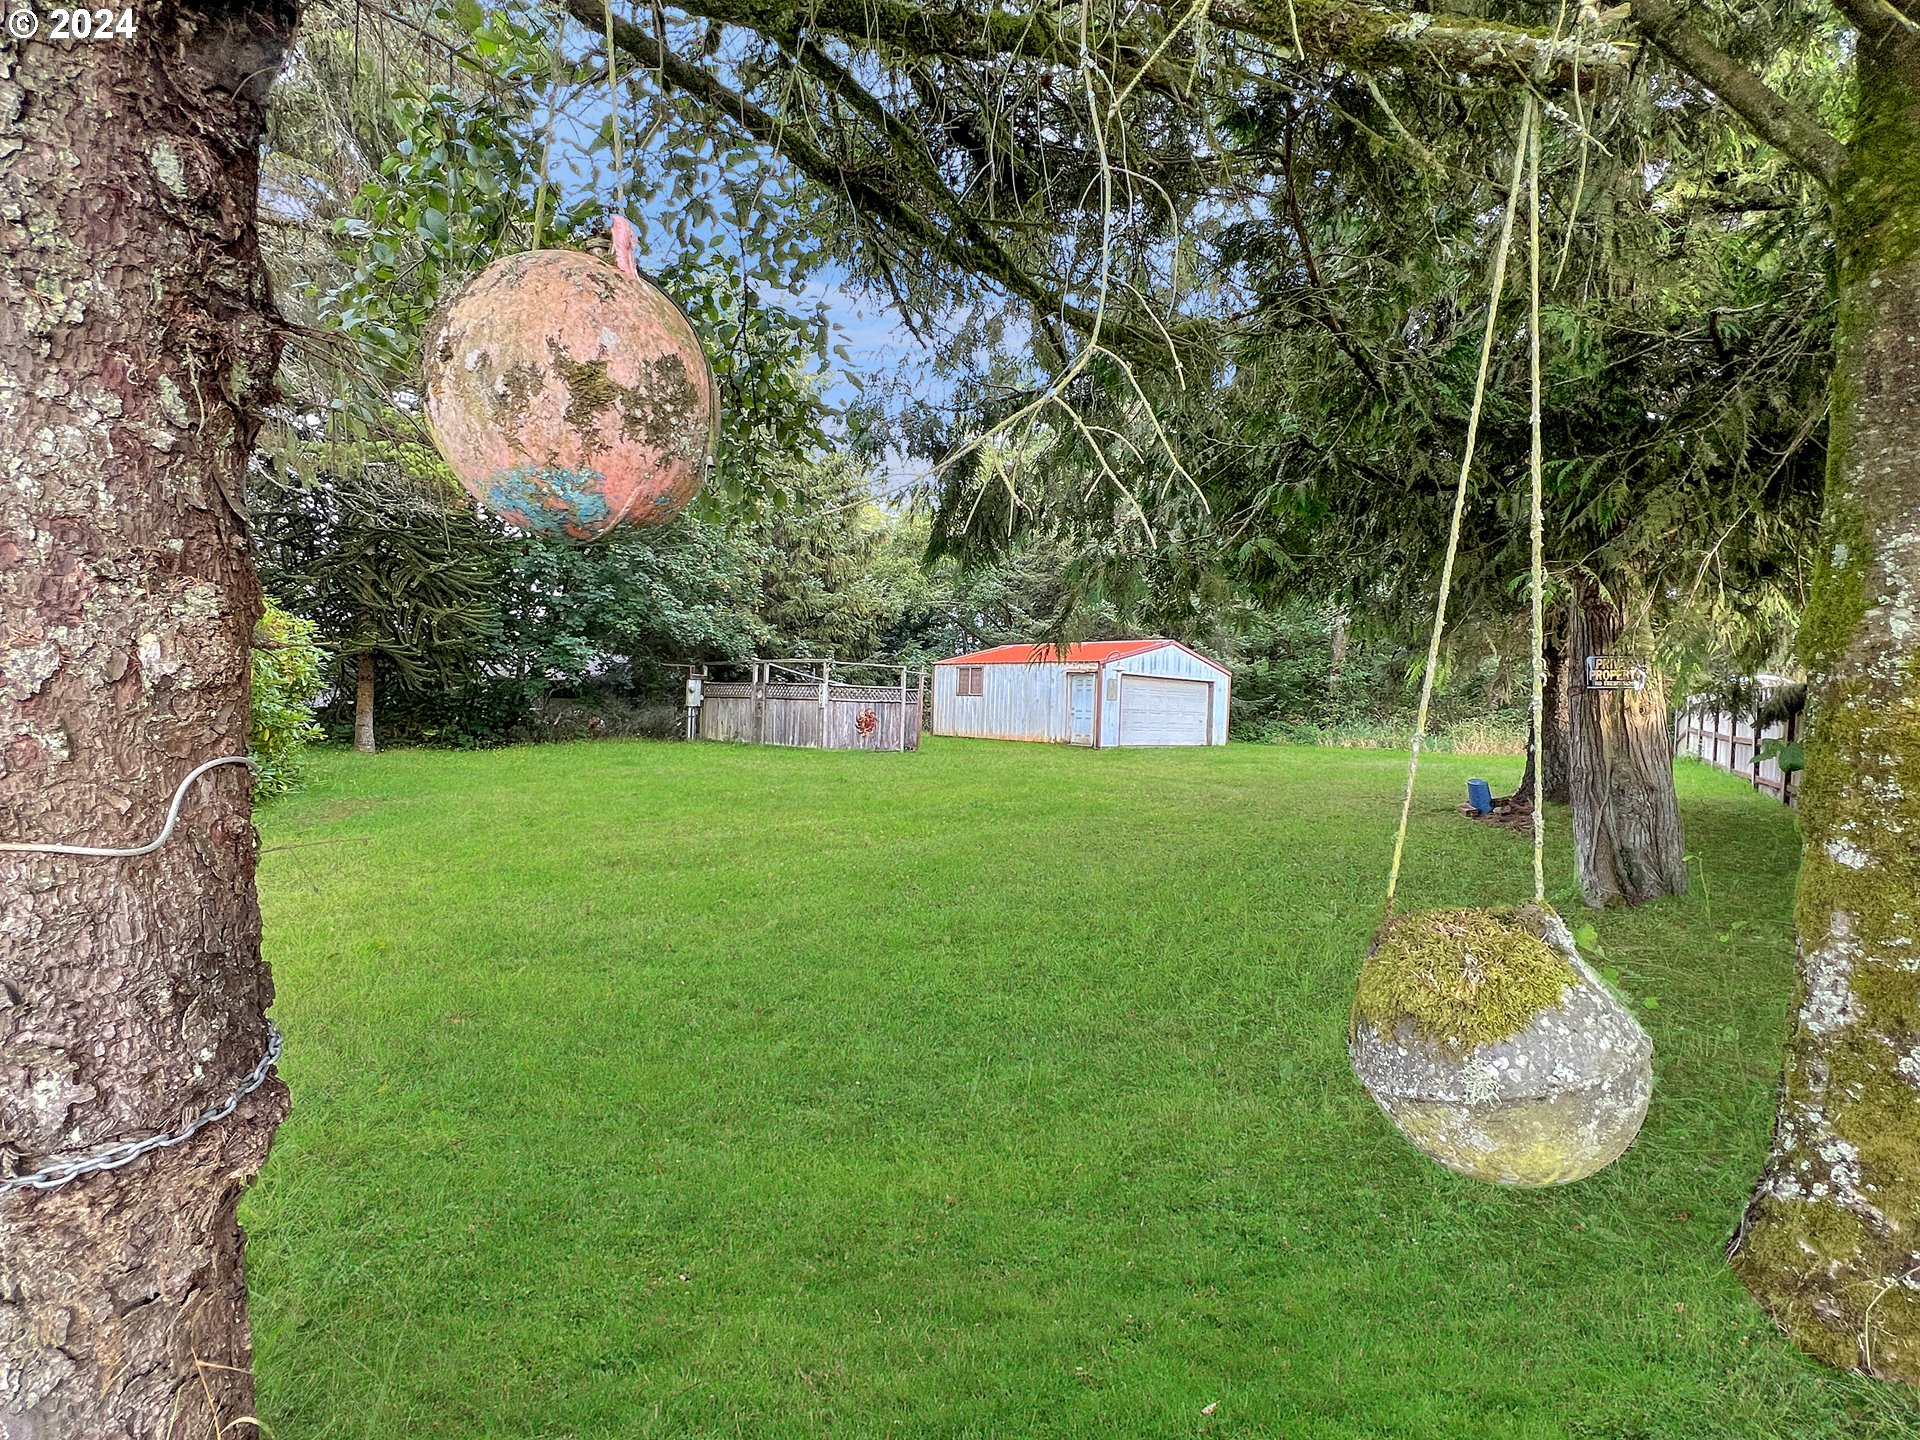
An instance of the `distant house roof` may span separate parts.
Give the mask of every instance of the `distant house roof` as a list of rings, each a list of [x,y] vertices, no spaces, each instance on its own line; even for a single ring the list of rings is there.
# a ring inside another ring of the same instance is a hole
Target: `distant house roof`
[[[1078,643],[1068,646],[1064,656],[1051,644],[1009,644],[948,658],[936,664],[968,664],[1101,663],[1140,654],[1177,643],[1166,639],[1145,639]]]

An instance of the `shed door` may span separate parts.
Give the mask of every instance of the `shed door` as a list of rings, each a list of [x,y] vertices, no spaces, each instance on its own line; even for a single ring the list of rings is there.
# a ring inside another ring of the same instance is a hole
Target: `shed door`
[[[1208,744],[1212,686],[1209,682],[1141,676],[1124,676],[1121,683],[1120,712],[1120,744],[1140,746],[1175,745],[1203,745]]]
[[[1071,743],[1090,746],[1094,743],[1095,675],[1089,672],[1068,673],[1068,683]]]

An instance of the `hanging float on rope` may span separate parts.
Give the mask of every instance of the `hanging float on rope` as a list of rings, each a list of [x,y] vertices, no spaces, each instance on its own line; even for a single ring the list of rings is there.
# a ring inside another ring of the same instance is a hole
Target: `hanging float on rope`
[[[1530,160],[1532,267],[1532,435],[1531,574],[1534,734],[1542,734],[1544,582],[1539,328],[1538,131],[1534,101],[1528,99],[1496,260],[1478,380],[1465,445],[1387,889],[1386,915],[1362,967],[1349,1029],[1349,1058],[1360,1083],[1407,1138],[1438,1164],[1473,1178],[1521,1186],[1577,1181],[1607,1166],[1628,1148],[1642,1124],[1652,1091],[1652,1042],[1629,1011],[1582,959],[1564,921],[1544,903],[1543,812],[1536,801],[1533,817],[1534,903],[1507,910],[1454,910],[1394,915],[1394,901],[1446,613],[1525,158]]]
[[[1437,1163],[1472,1178],[1516,1185],[1548,1185],[1581,1179],[1607,1166],[1627,1149],[1641,1127],[1651,1095],[1651,1041],[1634,1018],[1579,956],[1563,919],[1542,904],[1511,909],[1418,912],[1395,917],[1380,929],[1361,972],[1349,1038],[1351,1064],[1364,1087],[1406,1137]]]
[[[423,353],[427,422],[440,453],[474,499],[510,524],[534,533],[592,541],[619,527],[656,526],[676,516],[699,490],[710,464],[717,434],[719,391],[693,325],[666,294],[639,275],[633,257],[634,228],[618,215],[613,222],[614,264],[579,251],[539,249],[497,260],[469,282],[430,330]]]

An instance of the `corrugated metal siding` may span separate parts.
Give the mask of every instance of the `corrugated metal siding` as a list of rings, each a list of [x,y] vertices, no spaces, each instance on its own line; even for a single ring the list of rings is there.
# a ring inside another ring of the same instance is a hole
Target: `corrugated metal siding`
[[[982,696],[957,696],[957,666],[946,664],[934,666],[932,732],[942,735],[1065,743],[1069,737],[1065,676],[1068,667],[1057,663],[1029,665],[995,664],[983,666]]]
[[[933,667],[932,734],[1063,743],[1071,739],[1067,674],[1090,666],[1055,662],[1032,664],[984,664],[981,696],[957,695],[957,664],[942,663]],[[1097,743],[1104,748],[1120,745],[1120,678],[1126,674],[1205,681],[1212,687],[1209,744],[1227,744],[1230,671],[1171,643],[1143,653],[1109,661],[1101,672],[1105,682],[1096,697]]]
[[[1230,672],[1175,645],[1167,645],[1150,652],[1113,661],[1105,667],[1106,682],[1100,698],[1100,742],[1103,747],[1121,744],[1120,713],[1120,677],[1128,674],[1207,681],[1212,685],[1209,744],[1222,745],[1227,744],[1228,712],[1231,679]]]

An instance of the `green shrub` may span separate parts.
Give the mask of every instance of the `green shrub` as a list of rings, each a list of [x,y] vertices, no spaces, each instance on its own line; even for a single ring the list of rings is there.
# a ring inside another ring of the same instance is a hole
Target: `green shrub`
[[[249,746],[254,766],[256,799],[267,799],[297,789],[304,778],[306,745],[321,734],[312,717],[323,687],[322,672],[325,657],[315,638],[317,629],[311,622],[289,614],[269,598],[256,631],[251,657],[252,679]]]

